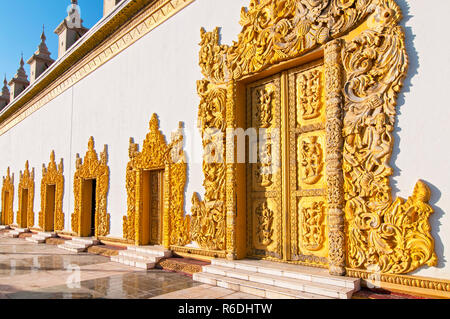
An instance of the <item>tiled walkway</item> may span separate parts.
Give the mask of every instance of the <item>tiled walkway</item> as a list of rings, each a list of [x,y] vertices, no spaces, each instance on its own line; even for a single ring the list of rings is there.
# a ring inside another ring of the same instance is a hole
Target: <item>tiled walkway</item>
[[[191,277],[185,275],[159,270],[141,271],[131,267],[112,262],[106,257],[86,253],[80,254],[74,254],[51,245],[39,245],[28,242],[22,239],[14,239],[5,237],[0,232],[0,299],[44,299],[89,298],[140,299],[157,297],[162,298],[257,298],[250,295],[242,295],[226,289],[204,285],[193,281]]]

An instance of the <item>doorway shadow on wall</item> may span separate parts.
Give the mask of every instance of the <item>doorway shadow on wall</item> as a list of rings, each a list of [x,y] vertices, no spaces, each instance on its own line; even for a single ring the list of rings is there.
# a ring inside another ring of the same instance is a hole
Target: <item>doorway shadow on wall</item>
[[[407,75],[404,81],[402,89],[397,100],[397,119],[401,116],[403,108],[407,108],[408,107],[405,102],[405,94],[411,91],[412,86],[412,79],[419,74],[420,65],[418,52],[416,51],[414,43],[416,36],[413,32],[412,27],[405,25],[413,16],[409,14],[410,12],[410,6],[406,0],[395,0],[401,9],[403,14],[403,18],[400,23],[400,24],[404,31],[405,35],[405,44],[409,62],[409,66],[407,71]],[[397,185],[396,177],[400,176],[402,171],[399,167],[396,166],[396,161],[400,152],[400,135],[401,129],[398,125],[398,121],[396,121],[393,133],[394,137],[394,144],[390,163],[394,171],[391,180],[392,194],[395,199],[400,190]]]
[[[397,115],[401,116],[403,107],[407,113],[408,107],[405,101],[405,95],[410,92],[413,86],[412,79],[419,74],[420,66],[420,57],[415,47],[415,35],[411,26],[406,26],[407,22],[414,16],[410,14],[410,6],[406,0],[395,0],[402,10],[403,18],[400,23],[404,31],[405,35],[405,42],[409,63],[408,71],[401,91],[397,100]],[[436,205],[441,197],[441,193],[435,185],[425,180],[424,181],[431,190],[431,198],[429,202],[434,212],[430,217],[431,233],[435,241],[435,250],[438,260],[437,268],[444,268],[446,263],[444,256],[444,245],[439,235],[442,224],[440,220],[444,214],[443,210]],[[397,185],[396,177],[401,175],[402,170],[396,166],[396,161],[400,152],[400,135],[401,129],[396,121],[393,134],[394,136],[394,144],[390,163],[394,171],[391,180],[392,194],[394,199],[400,191]],[[423,269],[427,269],[432,267],[425,266],[411,273],[412,275]]]

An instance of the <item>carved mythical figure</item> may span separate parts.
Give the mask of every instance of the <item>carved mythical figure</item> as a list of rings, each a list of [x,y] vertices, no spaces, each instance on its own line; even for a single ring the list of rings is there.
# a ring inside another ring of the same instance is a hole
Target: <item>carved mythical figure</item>
[[[268,206],[267,201],[263,201],[255,210],[257,221],[257,236],[259,243],[265,246],[270,245],[273,241],[272,237],[274,231],[272,226],[274,218],[273,213],[272,209],[271,211]]]
[[[303,140],[301,146],[301,152],[302,158],[301,162],[302,168],[302,172],[301,176],[303,182],[311,185],[317,183],[322,176],[323,162],[323,154],[321,145],[317,142],[318,136],[310,136],[307,140]]]
[[[303,208],[301,214],[302,239],[301,242],[302,246],[311,251],[316,251],[322,248],[323,244],[325,240],[324,235],[324,227],[323,223],[324,215],[324,202],[313,202],[311,206]]]

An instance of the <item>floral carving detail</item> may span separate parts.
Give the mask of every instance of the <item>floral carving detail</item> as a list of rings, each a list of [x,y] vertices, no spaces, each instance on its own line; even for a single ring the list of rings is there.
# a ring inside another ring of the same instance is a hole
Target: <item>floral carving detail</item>
[[[431,266],[436,265],[437,258],[434,252],[434,241],[430,233],[429,216],[433,211],[427,203],[430,197],[430,191],[424,182],[420,181],[416,184],[413,194],[406,202],[400,198],[392,202],[389,178],[394,172],[389,163],[394,143],[392,132],[395,124],[396,108],[396,99],[407,71],[408,60],[405,48],[403,31],[397,24],[401,18],[400,8],[392,1],[382,0],[368,23],[372,27],[345,45],[342,56],[344,66],[348,80],[344,87],[345,101],[344,136],[345,140],[343,165],[345,180],[346,217],[348,224],[347,258],[350,267],[360,269],[376,266],[382,273],[402,274],[410,272],[425,264]]]
[[[200,199],[200,195],[196,193],[193,194],[192,203],[191,237],[200,247],[212,250],[226,250],[226,165],[224,164],[225,150],[225,133],[226,125],[225,116],[227,104],[227,89],[216,85],[206,80],[197,81],[197,87],[198,93],[201,99],[199,108],[198,119],[202,135],[202,140],[204,152],[203,159],[203,166],[205,194],[203,202]]]
[[[201,38],[200,65],[205,78],[215,83],[222,83],[261,71],[271,65],[296,57],[317,46],[325,43],[331,39],[336,38],[356,25],[372,11],[374,0],[326,0],[322,1],[314,0],[251,0],[248,8],[242,8],[240,23],[243,28],[237,41],[232,46],[220,45],[219,40],[219,31],[217,27],[212,33],[201,29]]]
[[[192,206],[191,210],[192,214],[191,227],[191,238],[201,247],[213,250],[224,250],[226,245],[225,236],[225,217],[223,211],[222,205],[214,205],[214,202],[207,202],[201,201],[198,194],[194,193],[192,200]],[[207,204],[210,207],[206,207]]]

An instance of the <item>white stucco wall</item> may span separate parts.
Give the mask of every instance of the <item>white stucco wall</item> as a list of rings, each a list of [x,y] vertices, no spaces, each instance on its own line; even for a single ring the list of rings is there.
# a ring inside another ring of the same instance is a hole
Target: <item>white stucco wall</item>
[[[17,190],[20,172],[27,158],[35,169],[36,190],[34,203],[36,225],[40,206],[40,184],[42,163],[48,163],[50,151],[55,149],[57,159],[64,157],[65,187],[64,202],[65,224],[66,230],[70,230],[70,215],[73,210],[73,191],[72,180],[76,153],[83,157],[85,153],[89,136],[94,136],[97,152],[102,151],[104,143],[108,145],[108,164],[110,168],[110,186],[107,210],[111,215],[111,236],[122,237],[122,217],[126,212],[125,169],[128,158],[129,137],[133,137],[140,147],[147,132],[151,114],[156,112],[159,116],[162,131],[169,140],[171,132],[177,129],[179,120],[185,122],[186,148],[189,162],[186,195],[186,212],[190,211],[190,202],[193,192],[199,192],[203,195],[201,159],[202,148],[197,126],[197,112],[199,100],[196,91],[196,81],[202,78],[198,65],[198,44],[200,40],[200,26],[209,31],[220,25],[223,44],[231,44],[241,30],[239,23],[240,8],[248,4],[248,0],[196,0],[196,1],[41,109],[0,137],[0,174],[5,174],[7,165],[15,175],[14,213],[18,208]],[[450,232],[450,217],[447,213],[450,208],[450,185],[449,172],[450,152],[445,141],[450,132],[447,122],[450,117],[450,109],[445,105],[450,65],[449,48],[440,31],[446,29],[446,17],[450,9],[450,2],[446,0],[434,0],[434,7],[440,10],[429,10],[429,2],[421,0],[397,0],[406,16],[402,23],[406,32],[406,42],[411,65],[405,86],[399,98],[399,111],[395,134],[396,143],[392,160],[395,174],[391,180],[395,196],[407,197],[411,195],[416,181],[421,178],[430,186],[432,193],[431,204],[435,212],[431,218],[432,231],[435,239],[439,263],[438,267],[423,268],[416,275],[450,279]]]
[[[448,14],[450,10],[450,2],[446,0],[434,0],[431,11],[430,1],[416,0],[397,0],[404,14],[404,18],[401,24],[405,28],[407,49],[410,61],[410,66],[407,79],[399,99],[397,124],[394,135],[396,140],[392,160],[395,176],[391,179],[394,190],[394,195],[406,198],[412,194],[413,188],[418,179],[424,180],[431,189],[432,195],[430,203],[434,210],[434,214],[430,218],[433,236],[436,240],[435,247],[439,261],[438,266],[429,268],[425,267],[415,273],[419,275],[450,279],[450,153],[447,140],[450,135],[450,109],[447,104],[447,95],[449,88],[450,57],[449,52],[450,46],[443,36],[443,30],[447,29]]]

